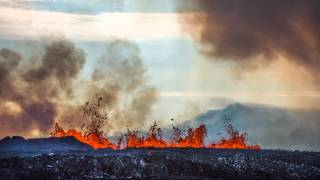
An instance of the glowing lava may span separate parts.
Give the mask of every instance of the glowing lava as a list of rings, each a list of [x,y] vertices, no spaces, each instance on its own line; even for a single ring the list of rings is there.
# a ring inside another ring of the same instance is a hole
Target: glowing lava
[[[69,131],[64,131],[63,128],[59,127],[59,126],[56,122],[54,130],[51,132],[51,136],[54,137],[61,137],[72,136],[81,142],[89,145],[95,149],[106,148],[118,149],[117,148],[117,146],[112,143],[106,138],[105,138],[100,135],[92,133],[85,135],[84,135],[80,132],[73,129],[67,130]]]
[[[228,138],[221,138],[217,143],[213,143],[209,145],[208,144],[208,148],[222,148],[241,149],[260,149],[262,148],[258,145],[257,144],[253,145],[248,145],[246,144],[247,134],[245,133],[240,133],[234,129],[232,125],[231,124],[227,124],[226,127],[227,132],[229,136]]]
[[[231,125],[225,126],[229,136],[228,138],[222,138],[216,143],[212,143],[206,146],[205,143],[205,139],[207,136],[207,130],[204,124],[195,129],[189,128],[185,135],[182,130],[176,127],[173,127],[173,132],[172,139],[167,141],[162,138],[162,133],[160,128],[155,124],[150,128],[148,134],[145,136],[139,136],[138,131],[130,131],[126,134],[121,137],[117,145],[114,144],[105,137],[103,137],[100,135],[92,133],[85,135],[73,129],[65,131],[56,123],[54,131],[50,135],[54,137],[59,137],[72,136],[81,142],[85,143],[89,145],[95,149],[106,148],[118,149],[123,148],[142,148],[146,147],[165,148],[181,148],[185,147],[196,148],[219,148],[242,149],[254,149],[258,150],[262,148],[258,144],[252,145],[248,145],[247,142],[246,133],[240,133],[234,129]]]

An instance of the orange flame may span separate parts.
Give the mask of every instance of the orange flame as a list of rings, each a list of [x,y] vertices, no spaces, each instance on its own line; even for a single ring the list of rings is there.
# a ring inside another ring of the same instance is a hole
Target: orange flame
[[[119,145],[123,139],[124,141],[125,139],[126,143],[125,148],[133,148],[152,147],[163,148],[168,147],[168,143],[164,140],[162,138],[161,133],[161,129],[156,127],[158,126],[155,124],[149,129],[149,133],[147,137],[142,136],[140,137],[139,138],[138,131],[130,131],[123,137],[119,140]]]
[[[105,138],[100,135],[92,133],[87,134],[89,135],[84,135],[80,132],[77,131],[73,129],[71,129],[67,131],[64,131],[56,122],[53,132],[51,132],[51,136],[54,137],[61,137],[72,136],[76,139],[81,142],[89,145],[95,149],[106,148],[118,149],[117,148],[117,147],[106,138]]]
[[[199,148],[203,148],[205,147],[204,142],[205,138],[207,135],[207,131],[205,125],[200,125],[199,127],[193,130],[192,128],[188,129],[187,134],[184,138],[179,128],[174,128],[175,130],[175,132],[179,131],[180,132],[176,134],[176,133],[174,133],[174,137],[170,145],[172,147],[186,147]]]
[[[103,137],[100,135],[92,133],[85,135],[73,129],[65,131],[56,123],[54,131],[50,135],[54,137],[59,137],[72,136],[81,142],[85,143],[89,145],[95,149],[105,148],[120,149],[122,143],[124,144],[124,148],[141,148],[146,147],[165,148],[169,147],[180,148],[186,147],[197,148],[219,148],[242,149],[254,149],[258,150],[262,148],[258,145],[247,145],[246,133],[240,133],[237,131],[230,125],[226,127],[228,132],[229,136],[228,138],[222,138],[216,143],[212,143],[207,146],[205,144],[205,139],[207,135],[207,130],[205,125],[201,125],[195,129],[189,128],[185,137],[179,128],[173,127],[174,131],[172,141],[167,141],[162,138],[162,133],[160,128],[155,124],[150,128],[147,136],[139,136],[137,131],[130,131],[126,134],[120,138],[118,145],[116,145],[109,141],[108,138]]]
[[[262,148],[258,145],[247,145],[246,142],[246,133],[240,133],[234,129],[232,125],[231,124],[227,124],[226,127],[229,137],[227,138],[221,138],[217,143],[213,143],[208,146],[208,148],[224,148],[241,149],[260,149]]]

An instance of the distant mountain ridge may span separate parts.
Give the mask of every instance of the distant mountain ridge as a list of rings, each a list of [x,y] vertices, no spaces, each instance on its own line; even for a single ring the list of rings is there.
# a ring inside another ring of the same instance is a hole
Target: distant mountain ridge
[[[247,132],[249,139],[262,145],[263,148],[280,149],[293,149],[319,151],[320,149],[320,126],[320,110],[316,109],[311,110],[295,109],[289,109],[257,104],[245,104],[235,103],[229,105],[222,109],[209,110],[196,116],[183,124],[183,126],[190,127],[195,127],[201,124],[206,124],[208,131],[208,141],[219,139],[220,136],[225,136],[224,123],[226,119],[238,130],[242,132]]]

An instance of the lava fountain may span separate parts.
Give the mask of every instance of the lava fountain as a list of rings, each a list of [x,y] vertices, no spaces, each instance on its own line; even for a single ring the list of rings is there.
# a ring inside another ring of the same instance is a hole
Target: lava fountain
[[[205,144],[205,139],[207,136],[207,130],[205,125],[201,125],[194,129],[190,128],[184,133],[181,129],[177,127],[173,127],[173,132],[171,140],[166,140],[162,138],[162,133],[161,128],[158,128],[156,123],[152,126],[151,126],[146,136],[139,135],[138,131],[129,131],[120,138],[117,144],[111,142],[108,138],[96,133],[83,134],[82,132],[71,129],[66,131],[57,124],[55,124],[55,127],[51,134],[52,137],[60,137],[73,136],[79,141],[89,145],[95,149],[108,148],[116,149],[131,148],[143,148],[147,147],[162,148],[214,148],[239,149],[249,149],[260,150],[261,146],[257,144],[251,145],[247,144],[247,133],[241,133],[234,129],[231,124],[226,125],[226,130],[228,134],[228,138],[221,138],[219,141],[211,143],[208,145]]]

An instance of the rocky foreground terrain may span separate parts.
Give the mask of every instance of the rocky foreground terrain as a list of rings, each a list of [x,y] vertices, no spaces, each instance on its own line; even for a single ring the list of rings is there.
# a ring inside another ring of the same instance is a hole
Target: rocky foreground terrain
[[[1,152],[0,161],[0,179],[43,179],[47,180],[54,179],[125,179],[130,178],[137,179],[245,179],[320,179],[320,153],[314,152],[287,151],[273,150],[244,150],[210,149],[132,149],[118,150],[105,149],[101,150],[43,151],[5,151]]]

